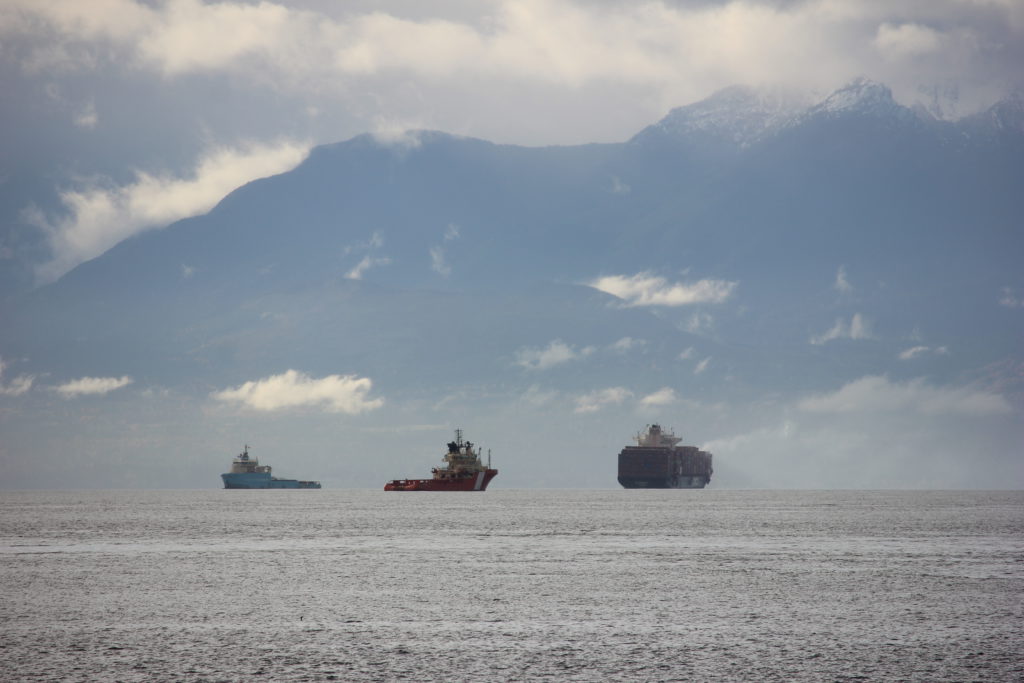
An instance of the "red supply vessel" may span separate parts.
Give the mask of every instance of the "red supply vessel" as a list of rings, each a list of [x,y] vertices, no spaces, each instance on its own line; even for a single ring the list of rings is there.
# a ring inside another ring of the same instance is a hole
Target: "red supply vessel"
[[[479,448],[474,450],[474,444],[463,440],[462,430],[458,428],[455,432],[455,440],[448,443],[448,452],[442,457],[446,465],[432,469],[433,477],[429,479],[397,479],[387,483],[384,488],[385,491],[483,491],[498,472],[490,467],[490,456],[489,451],[487,466],[481,461]]]

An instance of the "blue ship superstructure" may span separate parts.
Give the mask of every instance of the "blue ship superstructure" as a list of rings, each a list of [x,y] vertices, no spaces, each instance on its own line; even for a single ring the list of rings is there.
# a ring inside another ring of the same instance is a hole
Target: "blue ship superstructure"
[[[221,475],[225,489],[321,489],[320,482],[276,478],[271,475],[272,470],[271,466],[259,464],[258,459],[250,456],[246,445],[242,453],[234,458],[230,472]]]

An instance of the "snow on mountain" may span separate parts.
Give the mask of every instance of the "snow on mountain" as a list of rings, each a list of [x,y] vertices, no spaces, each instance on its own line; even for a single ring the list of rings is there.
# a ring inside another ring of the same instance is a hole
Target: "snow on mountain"
[[[925,118],[932,118],[939,121],[957,121],[974,112],[964,110],[965,105],[960,96],[959,88],[956,84],[928,85],[923,85],[918,88],[911,107]]]
[[[707,99],[687,106],[675,108],[659,122],[641,132],[637,137],[658,135],[677,140],[692,138],[709,138],[728,142],[740,148],[748,147],[764,136],[788,124],[810,104],[809,96],[778,88],[757,89],[744,86],[733,86],[717,92]]]
[[[890,119],[904,121],[910,121],[920,118],[911,109],[897,103],[893,97],[892,92],[887,86],[864,78],[858,78],[831,94],[820,103],[808,109],[801,118],[802,120],[819,117],[828,117],[855,116],[878,119]]]
[[[985,112],[976,116],[989,124],[996,132],[1016,134],[1024,134],[1024,91],[1017,90],[995,104]]]

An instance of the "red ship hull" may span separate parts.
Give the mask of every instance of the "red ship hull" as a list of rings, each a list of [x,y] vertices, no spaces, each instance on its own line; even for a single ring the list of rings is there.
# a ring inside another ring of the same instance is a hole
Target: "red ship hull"
[[[494,469],[487,469],[467,476],[445,478],[423,479],[410,479],[394,480],[385,484],[384,491],[484,491],[493,477],[497,475],[498,471]]]

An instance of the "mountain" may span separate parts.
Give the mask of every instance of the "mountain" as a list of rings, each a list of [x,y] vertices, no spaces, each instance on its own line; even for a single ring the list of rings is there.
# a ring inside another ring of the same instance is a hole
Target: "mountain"
[[[210,482],[240,442],[263,439],[261,457],[286,474],[320,478],[333,485],[375,486],[387,478],[426,472],[448,427],[463,425],[476,440],[501,440],[506,458],[501,479],[509,486],[614,485],[613,455],[645,421],[672,420],[690,442],[715,445],[733,486],[912,486],[930,482],[921,472],[936,471],[938,485],[985,485],[1021,474],[1015,448],[1022,397],[1023,234],[1024,120],[1019,94],[981,114],[951,124],[897,104],[886,86],[860,79],[814,103],[780,92],[735,87],[669,114],[625,143],[526,149],[423,130],[399,145],[364,136],[315,149],[296,170],[239,187],[209,213],[128,239],[54,283],[5,303],[0,334],[0,424],[9,436],[0,456],[15,485],[203,486]],[[266,411],[221,400],[231,390],[290,371],[315,379],[337,375],[369,378],[378,404],[353,409],[322,403]],[[56,388],[80,377],[132,379],[125,390],[66,398]],[[884,461],[885,444],[910,430],[899,464]],[[874,396],[894,404],[893,414],[865,414]],[[86,448],[81,461],[64,470],[59,455]],[[15,395],[13,379],[34,376],[33,390]],[[821,466],[823,439],[834,452],[835,467]],[[842,407],[859,392],[874,391],[855,409]],[[868,433],[872,466],[858,467]],[[973,467],[962,461],[964,448],[979,448]],[[135,456],[153,450],[177,454],[171,459]]]

